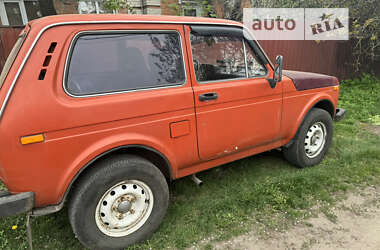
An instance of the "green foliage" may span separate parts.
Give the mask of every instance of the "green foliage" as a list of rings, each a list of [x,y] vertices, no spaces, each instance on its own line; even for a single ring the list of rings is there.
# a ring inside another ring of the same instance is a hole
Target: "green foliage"
[[[376,0],[356,1],[349,1],[348,7],[350,8],[350,21],[351,19],[350,34],[351,38],[354,42],[353,53],[355,61],[354,62],[354,67],[356,71],[362,70],[368,68],[373,63],[380,63],[380,1]]]
[[[380,115],[375,115],[371,117],[370,116],[369,120],[373,125],[380,126]]]
[[[103,0],[102,5],[103,3],[103,7],[111,11],[113,11],[117,12],[121,9],[127,9],[129,13],[130,13],[134,14],[135,12],[133,8],[127,2],[127,0]]]
[[[216,18],[215,10],[213,6],[214,5],[212,5],[208,3],[210,1],[203,1],[203,9],[204,13],[207,13],[207,16],[211,17]]]
[[[184,14],[183,9],[183,7],[190,7],[192,6],[197,7],[201,7],[202,11],[202,15],[205,16],[212,17],[216,17],[216,16],[213,4],[212,5],[212,0],[194,0],[192,1],[182,1],[182,5],[175,3],[169,4],[169,6],[173,11],[175,15],[181,16]]]
[[[104,0],[103,3],[103,5],[106,9],[111,10],[116,10],[116,11],[120,9],[125,8],[127,4],[126,0]]]
[[[0,249],[5,249],[8,245],[8,240],[5,236],[5,232],[2,230],[0,230],[0,239],[2,239],[0,242]]]
[[[168,5],[174,12],[173,14],[179,16],[183,15],[182,14],[182,10],[181,6],[175,3],[172,3]]]
[[[343,81],[342,84],[344,91],[339,101],[340,105],[347,107],[349,111],[349,115],[348,119],[353,122],[354,120],[358,120],[364,122],[371,122],[370,119],[376,119],[376,115],[379,115],[380,109],[380,89],[378,85],[380,84],[380,80],[377,78],[367,74],[364,74],[361,78],[357,78],[350,80]]]

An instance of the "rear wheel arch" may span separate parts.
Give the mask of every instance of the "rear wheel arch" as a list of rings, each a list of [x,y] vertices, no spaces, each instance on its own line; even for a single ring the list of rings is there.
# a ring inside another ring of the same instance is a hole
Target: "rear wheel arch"
[[[92,167],[71,192],[68,208],[69,219],[74,233],[83,245],[90,249],[120,249],[149,238],[162,222],[167,210],[169,199],[169,191],[167,183],[164,176],[159,169],[147,160],[139,156],[124,154],[120,154],[96,163],[97,167]]]
[[[149,161],[159,169],[165,177],[168,182],[173,181],[173,176],[171,164],[165,156],[157,150],[147,146],[143,145],[126,145],[114,148],[102,153],[93,159],[84,166],[79,170],[71,181],[68,187],[65,192],[64,196],[60,203],[63,205],[67,199],[69,199],[70,194],[75,185],[80,182],[82,177],[86,175],[86,173],[92,169],[92,166],[96,166],[98,162],[103,161],[118,155],[125,154],[138,156],[145,159]]]

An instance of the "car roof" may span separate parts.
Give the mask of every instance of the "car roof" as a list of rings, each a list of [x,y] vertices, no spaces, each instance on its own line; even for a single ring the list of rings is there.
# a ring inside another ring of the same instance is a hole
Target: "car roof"
[[[215,25],[242,26],[242,24],[238,22],[230,20],[222,19],[199,17],[170,16],[160,15],[140,15],[118,14],[70,14],[66,15],[57,15],[49,16],[37,19],[28,23],[32,27],[44,27],[56,24],[73,23],[119,23],[127,22],[136,23],[166,23],[189,24],[208,24]]]

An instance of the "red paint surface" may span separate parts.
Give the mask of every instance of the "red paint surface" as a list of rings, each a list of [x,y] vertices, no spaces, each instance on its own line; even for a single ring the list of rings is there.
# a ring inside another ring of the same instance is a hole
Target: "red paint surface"
[[[85,165],[97,156],[119,146],[135,144],[144,145],[158,151],[166,157],[171,165],[174,179],[231,161],[281,146],[290,141],[308,110],[319,100],[326,99],[337,105],[338,92],[329,87],[298,92],[290,79],[286,77],[273,90],[264,78],[237,80],[205,84],[196,83],[195,78],[187,26],[182,24],[137,24],[86,24],[57,26],[44,32],[31,54],[22,71],[0,123],[0,177],[12,193],[32,191],[36,194],[35,206],[40,207],[59,203],[73,178]],[[186,67],[187,81],[183,86],[177,87],[86,98],[74,98],[67,95],[62,86],[64,67],[71,40],[79,32],[87,30],[111,30],[134,30],[139,29],[156,30],[177,30],[182,37]],[[111,20],[197,22],[227,23],[241,25],[231,21],[213,19],[157,16],[97,15],[67,15],[43,18],[33,22],[27,38],[0,92],[0,103],[2,103],[20,64],[38,33],[47,25],[59,22],[96,20],[100,21]],[[44,81],[39,81],[38,77],[51,42],[57,42],[57,47],[52,55]],[[20,137],[40,133],[45,134],[45,142],[27,145],[20,145]],[[217,92],[219,96],[217,100],[206,102],[198,101],[198,95],[207,92]],[[274,73],[268,64],[269,78]],[[186,120],[186,126],[182,124],[172,125]]]

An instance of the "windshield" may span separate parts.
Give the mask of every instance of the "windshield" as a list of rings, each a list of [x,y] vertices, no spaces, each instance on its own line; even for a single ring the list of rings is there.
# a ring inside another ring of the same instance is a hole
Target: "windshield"
[[[0,76],[0,90],[1,90],[3,83],[18,53],[18,52],[20,49],[24,39],[26,32],[23,32],[18,38],[13,48],[6,61]]]

